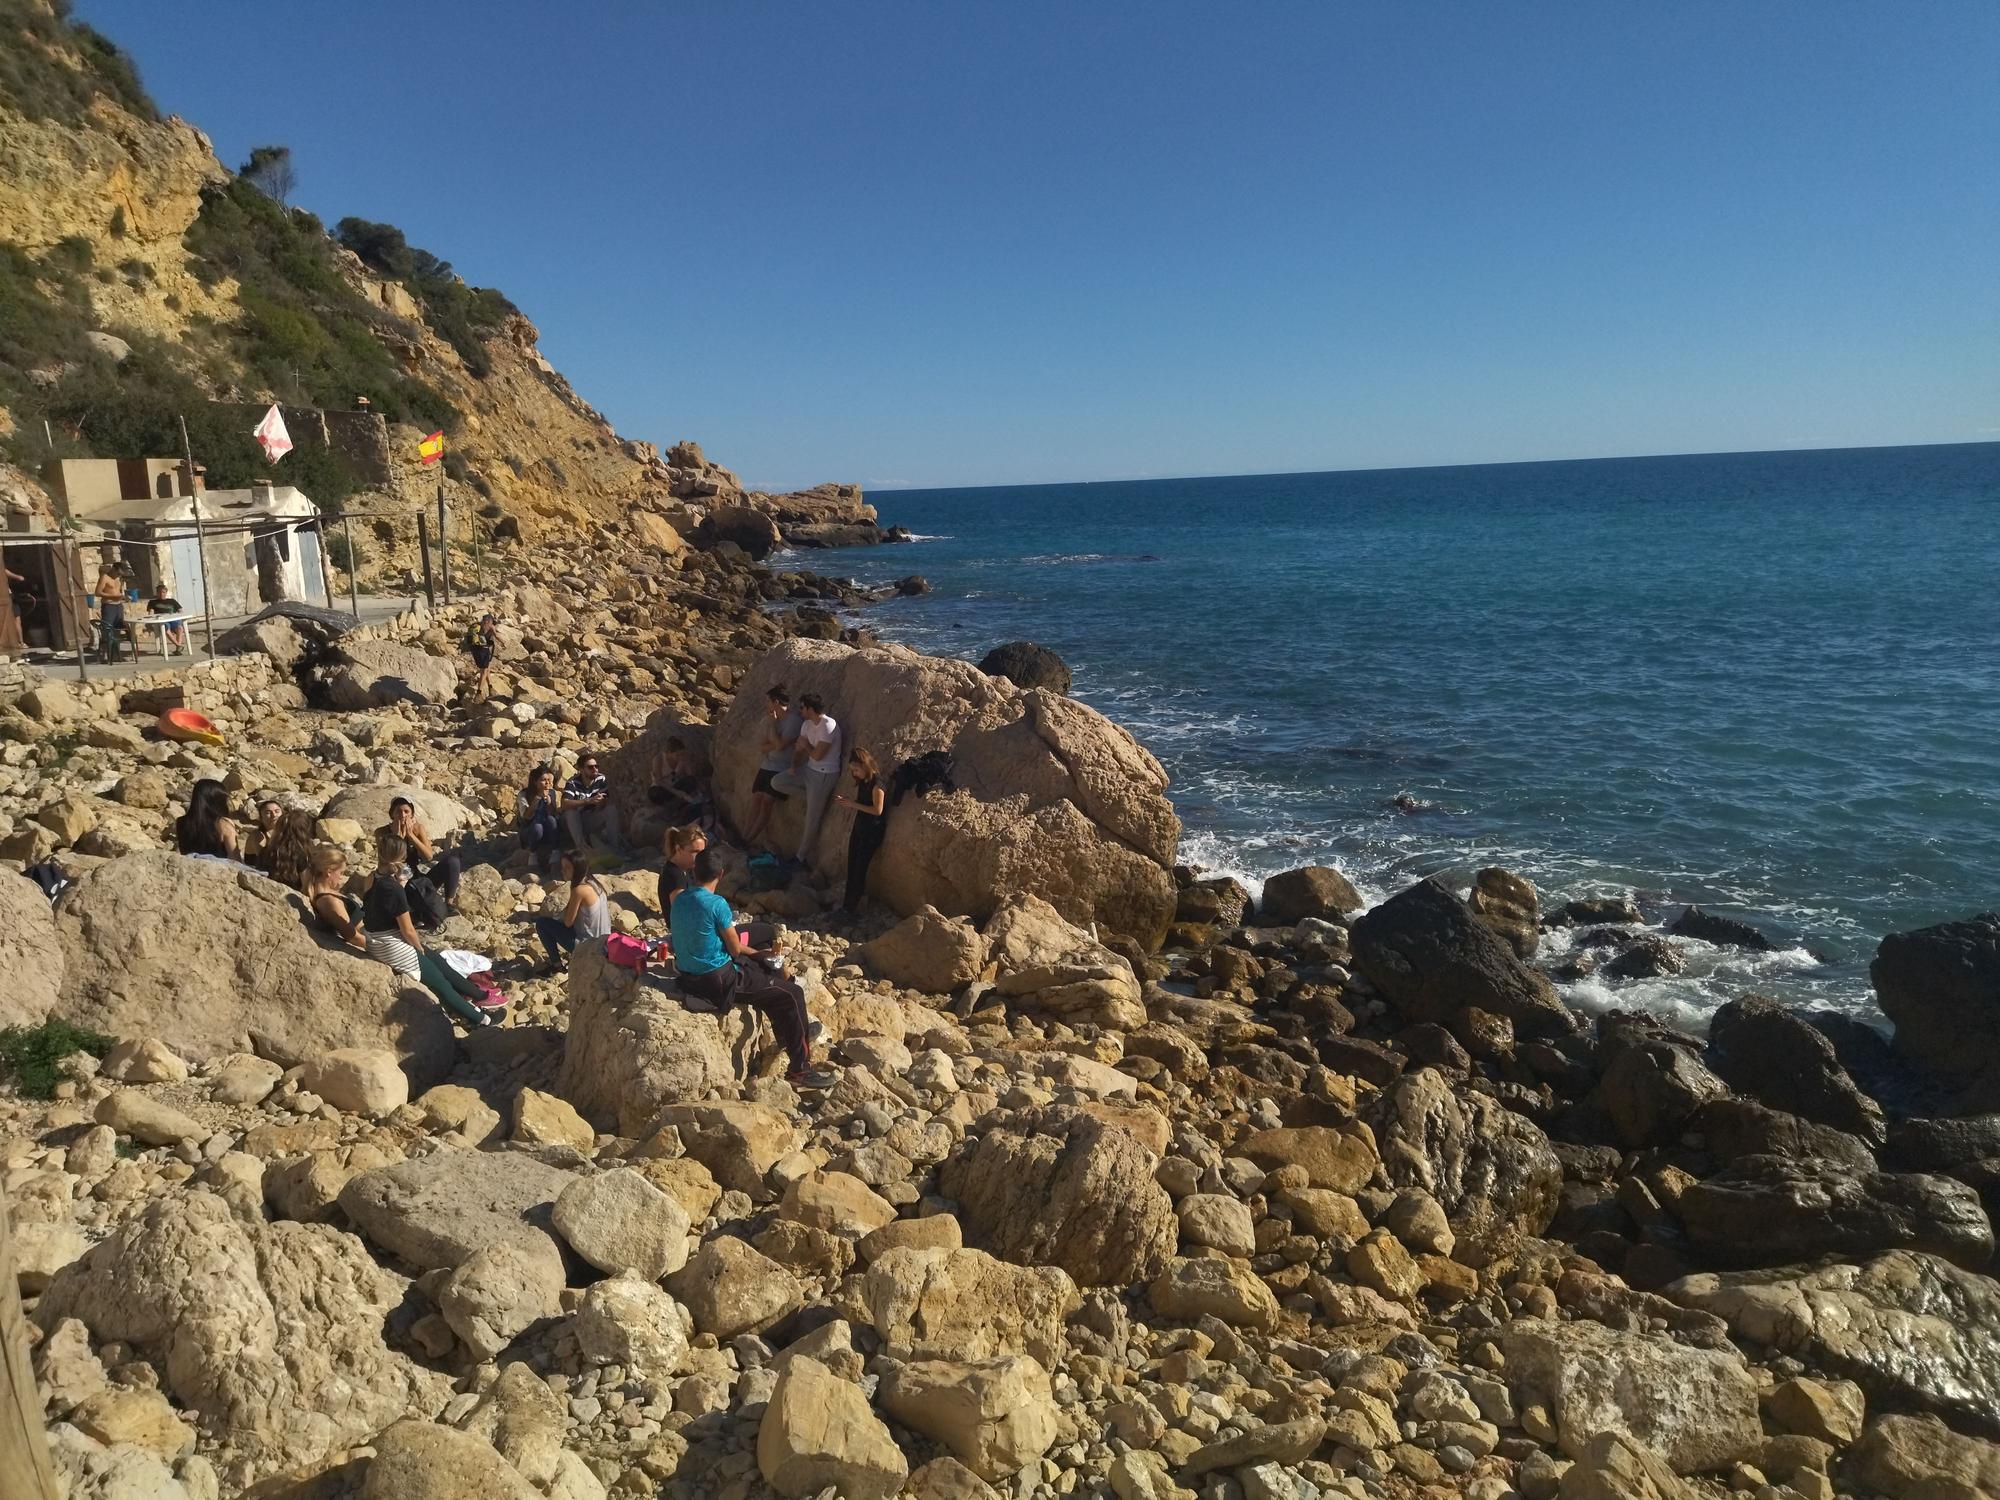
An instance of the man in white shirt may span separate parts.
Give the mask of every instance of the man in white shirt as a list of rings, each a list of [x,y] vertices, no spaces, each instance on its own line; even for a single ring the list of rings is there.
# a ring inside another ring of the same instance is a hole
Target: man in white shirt
[[[801,719],[792,768],[773,778],[771,785],[781,792],[803,791],[806,799],[802,831],[795,859],[799,864],[809,863],[825,809],[836,786],[842,765],[842,736],[839,722],[825,712],[820,696],[808,692],[798,700]]]

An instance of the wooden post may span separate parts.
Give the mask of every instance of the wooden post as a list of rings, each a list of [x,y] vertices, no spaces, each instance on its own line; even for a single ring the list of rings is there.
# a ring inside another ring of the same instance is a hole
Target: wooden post
[[[323,516],[318,522],[314,523],[318,544],[319,559],[321,566],[323,601],[328,608],[334,608],[327,543],[328,539]]]
[[[212,661],[215,656],[214,631],[214,602],[209,589],[204,530],[201,512],[200,481],[194,462],[184,416],[179,418],[183,440],[195,529],[202,596],[207,653]]]
[[[359,621],[358,594],[356,575],[358,563],[353,549],[350,521],[344,513],[341,518],[347,559],[348,589],[351,611],[355,620]]]
[[[4,1195],[0,1195],[0,1494],[11,1500],[56,1500],[55,1473],[46,1447],[41,1404],[33,1377]]]
[[[417,518],[417,525],[425,593],[428,604],[434,610],[437,604],[429,539],[428,518],[420,508]]]
[[[452,601],[450,544],[444,479],[441,475],[438,485],[438,533],[440,553],[440,574],[444,604],[448,607]]]

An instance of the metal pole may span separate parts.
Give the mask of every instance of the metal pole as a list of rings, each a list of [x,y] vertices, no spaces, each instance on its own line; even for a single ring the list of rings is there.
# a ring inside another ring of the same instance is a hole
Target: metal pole
[[[41,1406],[30,1362],[24,1317],[20,1301],[4,1195],[0,1195],[0,1494],[25,1500],[53,1500],[57,1493],[55,1477],[44,1438]]]
[[[334,597],[332,592],[326,530],[323,517],[315,524],[322,581],[322,598],[328,608],[334,608]]]
[[[344,513],[341,518],[347,559],[348,590],[351,611],[355,620],[359,621],[358,596],[356,578],[357,562],[353,548],[349,519]]]
[[[426,598],[430,607],[434,610],[437,602],[435,590],[427,516],[420,510],[417,517],[417,527]]]
[[[448,606],[452,603],[450,545],[447,515],[447,506],[444,480],[441,475],[438,484],[438,532],[440,552],[440,573],[444,603]]]

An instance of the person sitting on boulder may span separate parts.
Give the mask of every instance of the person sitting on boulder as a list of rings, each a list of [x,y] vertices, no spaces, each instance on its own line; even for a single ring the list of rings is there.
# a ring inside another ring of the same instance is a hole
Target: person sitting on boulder
[[[266,795],[254,802],[255,825],[251,828],[239,830],[240,859],[259,868],[264,868],[264,855],[270,841],[276,834],[286,808],[276,796]]]
[[[854,782],[854,796],[839,796],[838,802],[855,810],[849,839],[844,895],[840,910],[845,913],[858,913],[865,891],[868,871],[886,835],[886,789],[882,784],[880,767],[867,748],[857,746],[848,755],[848,768]]]
[[[601,840],[600,847],[615,849],[619,843],[617,810],[611,803],[608,779],[602,772],[600,761],[594,753],[586,752],[579,761],[577,770],[564,785],[561,802],[564,823],[574,849],[588,849],[595,839]]]
[[[321,927],[352,947],[366,952],[367,946],[361,901],[345,892],[349,859],[344,851],[332,845],[318,844],[311,850],[301,888],[312,914]]]
[[[555,773],[551,766],[544,764],[535,768],[525,789],[517,794],[516,807],[522,848],[530,854],[537,872],[546,875],[552,868],[561,841],[560,800],[555,788]]]
[[[237,825],[231,814],[228,790],[221,781],[204,777],[195,783],[190,794],[188,809],[175,823],[176,846],[181,855],[241,862],[241,843]]]
[[[648,800],[661,808],[669,818],[678,823],[695,824],[704,822],[710,815],[711,798],[698,755],[678,735],[667,739],[662,750],[654,755],[651,768],[654,784],[647,789]]]
[[[377,836],[392,834],[403,839],[410,849],[412,857],[409,876],[426,875],[441,891],[448,907],[455,908],[462,874],[462,862],[456,852],[447,850],[440,853],[427,831],[411,799],[398,795],[388,804],[389,822],[377,831]]]
[[[540,972],[545,975],[562,972],[567,954],[583,941],[609,936],[611,929],[609,894],[601,880],[591,872],[588,850],[572,849],[562,853],[562,873],[570,883],[570,894],[562,917],[540,915],[535,918],[536,932],[550,955]]]
[[[838,779],[842,764],[840,723],[825,711],[820,697],[808,692],[799,699],[802,719],[792,768],[773,778],[772,787],[783,792],[803,791],[806,796],[804,820],[795,859],[801,866],[810,862],[824,812]]]
[[[811,1028],[802,987],[778,966],[756,962],[756,951],[738,930],[728,902],[715,891],[723,868],[715,853],[705,850],[696,856],[691,869],[692,884],[674,897],[671,906],[671,935],[678,984],[685,994],[725,1009],[736,1004],[751,1004],[765,1015],[789,1056],[788,1081],[796,1088],[824,1088],[832,1083],[831,1075],[813,1065],[810,1048]]]
[[[184,613],[183,606],[177,599],[171,596],[165,583],[156,583],[152,597],[147,602],[147,613],[155,615]],[[169,655],[176,651],[185,652],[188,648],[188,639],[185,623],[177,623],[164,627],[164,636]]]
[[[696,825],[678,825],[668,829],[663,839],[664,863],[659,883],[658,904],[663,916],[669,913],[672,898],[691,883],[691,872],[697,856],[709,845],[705,832]]]
[[[470,1027],[498,1024],[498,1016],[481,1009],[476,1003],[483,992],[424,946],[413,920],[403,885],[409,856],[408,844],[392,834],[377,838],[377,870],[362,900],[366,951],[398,973],[419,980],[448,1012]]]
[[[281,883],[303,891],[315,845],[315,819],[311,813],[297,809],[289,809],[282,812],[275,830],[267,837],[257,861],[259,868]]]
[[[751,811],[743,832],[746,844],[754,848],[764,837],[776,802],[787,796],[772,785],[775,777],[790,768],[803,720],[799,711],[792,707],[789,693],[781,684],[766,691],[766,719],[760,744],[761,754],[751,791]]]

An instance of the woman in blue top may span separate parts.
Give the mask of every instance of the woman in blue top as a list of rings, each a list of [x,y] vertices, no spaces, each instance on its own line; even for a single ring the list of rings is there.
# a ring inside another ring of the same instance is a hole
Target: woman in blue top
[[[831,1076],[812,1065],[809,1043],[809,1023],[802,986],[757,961],[736,927],[730,905],[715,891],[722,867],[714,852],[704,849],[694,857],[688,885],[672,898],[670,913],[673,952],[678,981],[682,992],[724,1008],[739,1003],[754,1005],[769,1019],[791,1062],[786,1079],[796,1088],[825,1088],[832,1082]]]

